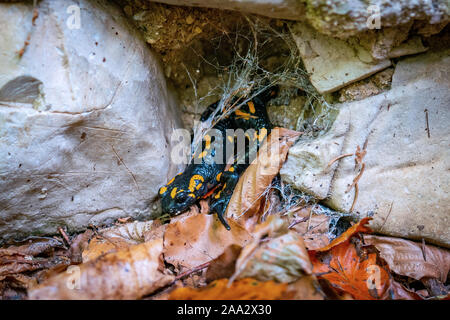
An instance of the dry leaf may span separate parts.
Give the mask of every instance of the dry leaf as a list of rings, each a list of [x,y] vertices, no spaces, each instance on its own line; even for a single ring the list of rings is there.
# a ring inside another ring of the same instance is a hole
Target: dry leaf
[[[387,271],[381,266],[377,264],[377,257],[376,253],[358,252],[352,241],[346,240],[333,247],[326,252],[310,251],[312,265],[314,266],[313,273],[319,277],[328,280],[332,286],[338,289],[351,294],[356,299],[366,300],[381,299],[386,297],[386,293],[390,286],[389,275]]]
[[[252,236],[242,227],[233,221],[229,221],[231,228],[230,232],[225,228],[215,215],[197,214],[184,216],[169,224],[164,235],[164,256],[166,261],[176,267],[182,272],[183,268],[190,269],[212,260],[219,256],[229,246],[233,244],[243,246],[251,240]]]
[[[366,233],[370,233],[373,231],[368,227],[366,226],[372,218],[364,218],[359,221],[359,222],[355,224],[343,233],[338,237],[333,240],[330,244],[317,250],[321,252],[326,251],[348,240],[354,235],[359,232]]]
[[[228,279],[222,279],[214,281],[206,287],[199,289],[187,288],[187,287],[175,289],[170,295],[169,299],[172,300],[274,300],[283,298],[284,295],[287,288],[287,284],[279,284],[273,281],[264,282],[260,282],[254,279],[247,278],[233,282],[229,288],[228,285]]]
[[[108,238],[101,236],[97,236],[91,239],[87,247],[82,253],[82,262],[85,263],[89,261],[94,260],[100,256],[109,253],[114,252],[125,249],[134,244],[122,238],[118,238],[116,237],[112,238]]]
[[[225,249],[225,250],[222,254],[211,262],[206,272],[206,281],[209,282],[219,279],[224,278],[228,278],[232,276],[235,271],[235,265],[238,258],[242,250],[242,247],[237,245],[232,245]]]
[[[296,211],[290,221],[290,225],[292,225],[291,230],[295,231],[301,235],[304,239],[305,245],[308,250],[316,250],[327,246],[330,242],[330,238],[328,237],[330,217],[324,214],[316,214],[311,212],[314,206],[307,206],[309,207],[302,208]],[[301,221],[297,223],[296,221]]]
[[[251,231],[263,212],[264,202],[264,196],[274,177],[278,174],[280,169],[286,160],[289,149],[301,133],[283,128],[274,128],[261,147],[256,157],[240,178],[238,183],[235,188],[231,199],[227,207],[226,216],[229,220],[233,219],[250,231]]]
[[[150,221],[136,221],[104,229],[99,231],[101,235],[107,238],[112,238],[114,237],[121,238],[131,243],[137,244],[144,242],[145,238],[145,234],[151,231],[155,226],[159,226],[155,219]]]
[[[7,248],[0,248],[0,276],[13,276],[25,272],[30,272],[43,269],[53,268],[60,265],[66,266],[71,263],[69,258],[60,254],[55,254],[55,249],[60,248],[63,244],[59,241],[52,238],[39,238],[35,239],[31,239],[24,244],[19,246],[10,246]]]
[[[99,258],[77,266],[73,266],[66,271],[53,277],[33,288],[29,292],[29,299],[81,299],[85,300],[100,299],[138,299],[166,285],[174,280],[174,276],[161,272],[164,270],[162,258],[163,243],[160,239],[150,242],[131,246],[119,251],[100,256]]]
[[[448,274],[450,270],[450,251],[430,245],[424,245],[411,241],[398,238],[366,235],[364,235],[364,242],[369,245],[374,245],[380,253],[380,255],[388,264],[391,270],[397,274],[407,276],[419,280],[426,277],[439,279],[442,283],[446,282]]]
[[[312,266],[306,249],[302,237],[292,230],[287,233],[267,241],[261,242],[257,248],[252,251],[251,255],[248,255],[245,248],[236,263],[236,271],[232,278],[253,278],[262,281],[274,280],[283,283],[287,283],[295,281],[305,273],[310,274],[312,271]]]
[[[71,245],[69,249],[69,255],[73,264],[77,264],[82,263],[82,254],[87,247],[89,246],[89,242],[94,235],[94,233],[92,230],[88,229],[83,233],[76,236],[72,241]]]
[[[284,298],[290,300],[324,300],[324,295],[320,288],[320,286],[317,280],[314,276],[310,275],[305,275],[298,280],[293,283],[289,284],[286,292]]]

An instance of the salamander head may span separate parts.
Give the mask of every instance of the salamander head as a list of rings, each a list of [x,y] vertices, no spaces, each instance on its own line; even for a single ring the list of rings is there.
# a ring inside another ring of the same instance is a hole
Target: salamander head
[[[178,175],[167,183],[168,184],[160,188],[159,193],[161,197],[161,202],[163,214],[176,215],[188,210],[197,200],[207,192],[207,187],[203,177],[197,174],[189,176],[185,173],[181,175]]]

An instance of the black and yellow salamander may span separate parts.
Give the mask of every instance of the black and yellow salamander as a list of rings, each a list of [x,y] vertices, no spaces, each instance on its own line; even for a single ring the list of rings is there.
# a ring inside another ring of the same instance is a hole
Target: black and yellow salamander
[[[245,103],[238,109],[218,121],[203,137],[201,145],[184,171],[173,178],[159,190],[163,214],[176,215],[185,211],[197,201],[214,190],[211,200],[210,213],[217,213],[218,217],[227,230],[231,230],[224,216],[227,207],[240,176],[248,166],[252,159],[252,152],[256,155],[256,151],[270,132],[272,127],[266,109],[267,102],[277,94],[277,87],[270,87]],[[202,115],[200,121],[206,121],[216,109],[218,102],[210,105]],[[244,145],[238,135],[243,136]],[[237,105],[236,100],[232,103]],[[232,151],[230,155],[230,147]]]

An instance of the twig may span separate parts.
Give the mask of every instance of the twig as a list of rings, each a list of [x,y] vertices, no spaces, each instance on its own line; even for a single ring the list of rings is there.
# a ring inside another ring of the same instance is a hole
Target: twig
[[[208,262],[207,262],[185,272],[177,276],[176,277],[174,282],[182,279],[188,276],[193,273],[197,272],[206,268],[210,265],[211,261],[210,261]]]
[[[309,217],[305,217],[301,219],[296,220],[298,219],[294,219],[294,220],[288,227],[288,229],[290,229],[296,225],[298,224],[306,221],[309,220]]]
[[[358,184],[355,184],[355,193],[352,205],[350,209],[350,212],[352,212],[356,203],[357,198],[359,193],[359,189]]]
[[[360,172],[358,174],[354,179],[352,184],[349,186],[345,192],[346,193],[348,193],[353,187],[354,186],[357,184],[362,175],[364,171],[365,165],[365,163],[362,163],[361,166]]]
[[[71,245],[71,242],[66,233],[60,226],[58,229],[58,230],[70,248]]]
[[[326,168],[327,169],[331,167],[333,163],[345,157],[352,156],[355,154],[353,153],[346,153],[348,154],[343,154],[336,157],[329,162]]]

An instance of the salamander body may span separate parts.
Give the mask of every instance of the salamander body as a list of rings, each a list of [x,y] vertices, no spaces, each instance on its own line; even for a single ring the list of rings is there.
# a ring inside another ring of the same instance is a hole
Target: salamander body
[[[204,136],[200,147],[194,154],[191,162],[184,171],[173,178],[164,186],[159,189],[163,214],[176,215],[185,211],[197,201],[214,190],[210,208],[210,213],[217,213],[218,217],[225,227],[229,230],[230,228],[224,217],[224,214],[240,175],[248,166],[256,152],[272,128],[266,109],[266,104],[277,92],[276,86],[271,88],[259,94],[239,108],[219,121]],[[210,105],[201,116],[201,121],[206,121],[216,109],[218,102]]]

